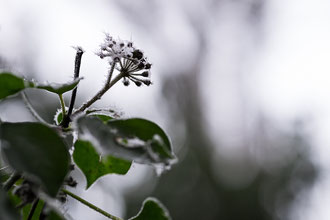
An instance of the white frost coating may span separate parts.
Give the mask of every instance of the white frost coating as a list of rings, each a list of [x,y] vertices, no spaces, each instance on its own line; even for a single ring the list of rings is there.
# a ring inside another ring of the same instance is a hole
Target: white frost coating
[[[108,57],[112,59],[110,60],[114,60],[116,58],[130,58],[133,56],[134,46],[133,48],[133,43],[129,41],[124,41],[120,39],[118,39],[114,40],[113,37],[108,34],[107,33],[103,44],[101,44],[101,49],[102,50],[97,53],[101,58]]]
[[[151,146],[151,143],[149,143],[146,145],[146,149],[148,154],[153,161],[160,161],[160,158],[158,154],[154,152]]]
[[[60,108],[58,108],[54,116],[54,119],[53,119],[56,125],[59,125],[61,122],[58,121],[58,116],[62,113],[62,109]],[[68,107],[65,107],[65,110],[68,111]]]
[[[64,87],[70,86],[76,84],[78,84],[79,81],[83,79],[83,77],[78,77],[80,78],[75,79],[72,81],[71,81],[64,83],[55,83],[53,82],[51,83],[47,81],[43,83],[34,82],[34,86],[37,88],[45,88],[50,87],[54,90],[58,90]]]
[[[132,138],[126,138],[118,137],[114,139],[116,140],[115,141],[119,144],[125,147],[130,148],[137,148],[144,147],[146,144],[146,142],[136,137]]]
[[[72,133],[73,139],[73,143],[75,143],[78,139],[78,131],[75,129],[74,128]]]
[[[83,128],[82,132],[79,133],[79,135],[80,139],[88,141],[92,143],[92,144],[100,154],[103,154],[104,152],[101,146],[102,146],[100,142],[99,142],[97,138],[96,138],[91,134],[87,128]]]
[[[124,114],[125,113],[116,110],[110,109],[101,109],[91,108],[93,109],[89,109],[86,111],[87,115],[92,116],[96,115],[100,115],[109,116],[113,118],[119,118],[123,116]]]
[[[160,145],[164,145],[165,144],[163,138],[157,134],[155,134],[154,136],[153,134],[152,141],[155,142],[156,142],[160,144]]]
[[[154,152],[151,146],[152,143],[156,143],[160,145],[160,146],[164,146],[164,142],[162,138],[163,137],[161,137],[157,134],[155,134],[152,139],[147,142],[146,145],[146,149],[149,156],[155,161],[160,161],[161,159],[159,155],[159,154]]]
[[[156,164],[152,164],[152,166],[154,169],[157,176],[158,177],[159,177],[165,172],[171,169],[171,165],[167,165],[160,163]]]

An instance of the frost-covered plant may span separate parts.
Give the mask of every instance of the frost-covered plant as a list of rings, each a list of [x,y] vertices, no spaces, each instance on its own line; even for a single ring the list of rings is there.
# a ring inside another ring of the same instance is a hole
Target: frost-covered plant
[[[51,83],[43,84],[32,80],[28,80],[8,72],[0,72],[0,96],[1,100],[19,93],[26,105],[38,122],[20,122],[16,123],[0,121],[0,130],[1,152],[4,164],[1,170],[7,177],[2,183],[0,190],[0,213],[1,219],[65,219],[58,204],[66,202],[66,197],[69,196],[79,201],[103,215],[111,219],[120,219],[86,201],[68,190],[69,187],[75,187],[77,183],[70,174],[76,165],[86,177],[86,190],[101,177],[108,174],[116,174],[125,175],[133,162],[151,165],[158,169],[169,168],[176,158],[172,151],[171,143],[165,132],[157,125],[151,121],[139,118],[122,118],[112,110],[91,108],[91,105],[101,98],[106,92],[120,80],[127,86],[132,82],[137,86],[150,85],[150,73],[151,65],[142,51],[134,46],[131,41],[114,40],[110,35],[106,35],[105,40],[97,54],[100,58],[106,58],[110,66],[106,81],[102,88],[90,99],[81,106],[75,110],[74,106],[79,82],[83,78],[79,78],[81,59],[84,52],[81,47],[76,47],[76,55],[73,81],[63,84]],[[61,107],[54,117],[54,123],[50,124],[41,118],[31,105],[24,90],[30,88],[45,90],[58,95]],[[168,212],[158,200],[149,197],[144,202],[140,212],[133,219],[170,219]],[[63,94],[72,90],[70,103],[67,108],[63,98]],[[16,204],[16,208],[12,207],[12,203]]]

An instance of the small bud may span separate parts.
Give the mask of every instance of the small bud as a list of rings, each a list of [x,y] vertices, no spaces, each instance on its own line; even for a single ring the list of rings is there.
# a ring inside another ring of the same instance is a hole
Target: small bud
[[[76,182],[71,176],[65,181],[68,186],[72,187],[76,187],[78,183],[77,184],[77,180]]]
[[[133,45],[133,43],[132,42],[128,42],[127,45],[128,47],[132,47]]]
[[[135,81],[136,86],[140,87],[142,84],[140,81]]]
[[[141,61],[138,65],[139,70],[140,69],[143,69],[145,66]]]
[[[141,76],[145,77],[149,77],[149,71],[146,71],[142,72]]]
[[[133,58],[135,58],[139,60],[143,58],[143,54],[140,50],[136,49],[138,50],[134,50],[133,53]]]
[[[129,86],[130,83],[129,80],[124,80],[123,82],[124,86]]]
[[[151,82],[150,80],[143,80],[143,83],[148,86],[152,83]]]
[[[67,200],[67,196],[64,194],[59,194],[57,197],[57,198],[61,203],[65,203]]]
[[[145,66],[145,69],[150,69],[151,68],[151,64],[149,63],[148,62]]]

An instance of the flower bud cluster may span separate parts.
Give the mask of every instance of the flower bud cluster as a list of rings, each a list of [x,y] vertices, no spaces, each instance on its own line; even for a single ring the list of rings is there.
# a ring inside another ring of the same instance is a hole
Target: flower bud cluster
[[[151,64],[150,64],[142,51],[133,46],[133,42],[129,41],[124,41],[119,39],[115,40],[111,36],[107,34],[104,43],[100,45],[101,49],[97,54],[100,58],[109,58],[110,65],[115,65],[118,71],[123,74],[123,85],[128,86],[131,80],[135,85],[140,86],[144,84],[148,86],[151,84],[150,78],[150,74]]]

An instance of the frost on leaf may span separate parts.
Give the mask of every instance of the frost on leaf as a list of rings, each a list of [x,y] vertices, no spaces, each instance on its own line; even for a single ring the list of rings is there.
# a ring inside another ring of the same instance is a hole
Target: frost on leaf
[[[16,94],[21,91],[28,88],[33,88],[42,89],[58,94],[62,94],[73,89],[77,86],[79,82],[82,78],[78,78],[70,82],[62,84],[56,83],[38,83],[37,81],[33,80],[28,80],[8,72],[3,72],[1,73],[0,74],[0,99],[2,99],[12,95]]]
[[[78,78],[74,80],[73,81],[61,84],[59,83],[35,83],[35,88],[43,89],[48,91],[51,92],[58,94],[62,94],[69,91],[74,89],[78,84],[82,78]]]
[[[170,141],[162,129],[152,122],[142,119],[137,118],[121,120],[110,120],[105,123],[95,117],[82,117],[77,119],[75,123],[79,135],[79,139],[90,141],[101,154],[112,155],[116,157],[133,161],[138,163],[157,164],[162,164],[169,166],[175,162],[176,158],[172,152]]]

